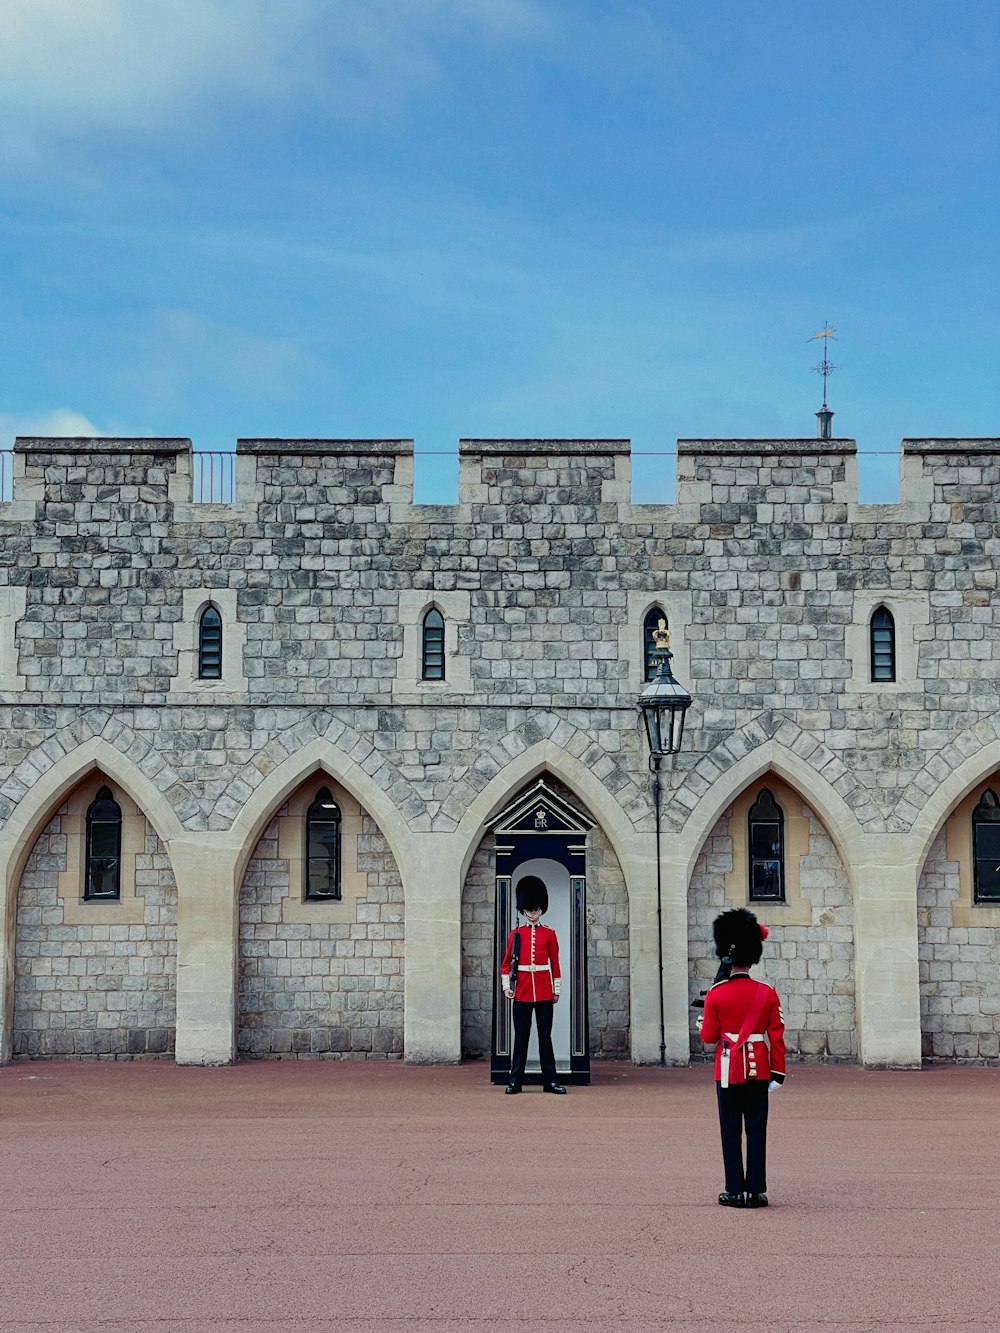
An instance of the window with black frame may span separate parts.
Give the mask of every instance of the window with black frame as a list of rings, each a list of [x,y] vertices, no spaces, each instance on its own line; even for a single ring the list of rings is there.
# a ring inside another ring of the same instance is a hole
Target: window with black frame
[[[329,789],[324,787],[318,791],[306,814],[305,840],[306,856],[305,896],[307,900],[341,900],[341,812]]]
[[[884,607],[880,607],[872,615],[870,625],[870,657],[872,682],[894,682],[896,678],[896,660],[894,620],[892,614]]]
[[[644,680],[649,681],[656,675],[657,667],[657,661],[654,655],[657,651],[654,635],[658,628],[661,621],[669,628],[665,613],[658,607],[653,607],[646,615],[643,622],[643,646]]]
[[[215,680],[222,678],[222,621],[220,613],[213,605],[209,605],[202,614],[199,626],[198,655],[198,679]]]
[[[986,790],[973,812],[972,821],[974,876],[974,901],[978,903],[1000,903],[1000,803],[994,790]]]
[[[783,902],[785,898],[784,851],[784,815],[769,789],[764,788],[750,809],[748,819],[749,898],[751,902]]]
[[[445,677],[445,662],[444,643],[445,625],[443,615],[435,608],[431,608],[424,617],[422,629],[422,679],[426,681],[443,681]]]
[[[121,863],[122,811],[106,784],[100,788],[87,812],[85,838],[85,862],[84,899],[89,900],[118,900],[121,894]]]

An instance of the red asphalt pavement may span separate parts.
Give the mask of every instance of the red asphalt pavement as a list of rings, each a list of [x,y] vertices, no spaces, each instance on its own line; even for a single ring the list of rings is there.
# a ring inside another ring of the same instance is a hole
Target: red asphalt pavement
[[[259,1330],[273,1333],[549,1329],[976,1330],[1000,1328],[998,1241],[1000,1070],[968,1067],[874,1074],[851,1067],[797,1066],[771,1104],[768,1211],[720,1209],[721,1161],[710,1071],[597,1065],[593,1084],[557,1099],[534,1088],[513,1099],[491,1086],[483,1064],[436,1068],[341,1062],[256,1062],[223,1069],[178,1068],[170,1063],[19,1063],[0,1070],[2,1330]]]

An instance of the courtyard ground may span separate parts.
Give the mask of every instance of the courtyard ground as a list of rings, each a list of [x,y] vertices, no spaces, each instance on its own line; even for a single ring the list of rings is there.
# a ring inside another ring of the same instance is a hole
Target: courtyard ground
[[[515,1099],[490,1085],[485,1065],[420,1069],[399,1064],[261,1062],[220,1069],[179,1068],[169,1063],[65,1063],[17,1064],[0,1069],[2,1330],[342,1331],[647,1330],[980,1330],[1000,1327],[998,1244],[1000,1069],[948,1067],[909,1073],[872,1073],[851,1067],[797,1066],[771,1104],[768,1210],[744,1212],[717,1207],[722,1172],[710,1070],[597,1065],[593,1084],[558,1099],[531,1088]]]

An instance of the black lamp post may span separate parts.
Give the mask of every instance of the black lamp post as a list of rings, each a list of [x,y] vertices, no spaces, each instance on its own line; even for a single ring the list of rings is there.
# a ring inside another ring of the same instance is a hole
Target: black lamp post
[[[650,658],[656,666],[656,673],[639,696],[638,707],[642,715],[650,751],[649,764],[653,777],[653,790],[656,830],[656,872],[660,1026],[660,1065],[666,1065],[665,1049],[664,976],[662,918],[661,831],[661,799],[660,764],[665,756],[680,751],[683,735],[685,714],[692,701],[691,696],[674,677],[670,667],[669,634],[664,620],[660,620],[657,630],[653,634],[655,649]]]

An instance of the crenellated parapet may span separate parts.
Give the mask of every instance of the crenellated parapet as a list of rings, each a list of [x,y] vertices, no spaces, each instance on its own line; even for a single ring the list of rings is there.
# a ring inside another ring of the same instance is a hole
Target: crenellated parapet
[[[677,442],[676,503],[632,506],[631,443],[626,439],[462,439],[459,443],[459,504],[413,505],[414,443],[412,439],[326,439],[242,438],[237,441],[229,493],[223,498],[197,486],[196,475],[209,456],[196,453],[189,438],[17,437],[13,452],[13,506],[0,504],[0,520],[34,516],[87,522],[94,504],[97,518],[107,520],[110,506],[174,505],[172,516],[182,524],[201,521],[320,522],[454,523],[530,516],[532,521],[575,522],[583,510],[605,522],[651,521],[733,523],[945,520],[989,512],[1000,484],[1000,438],[909,438],[901,441],[899,502],[859,505],[856,440],[850,439],[682,439]]]

